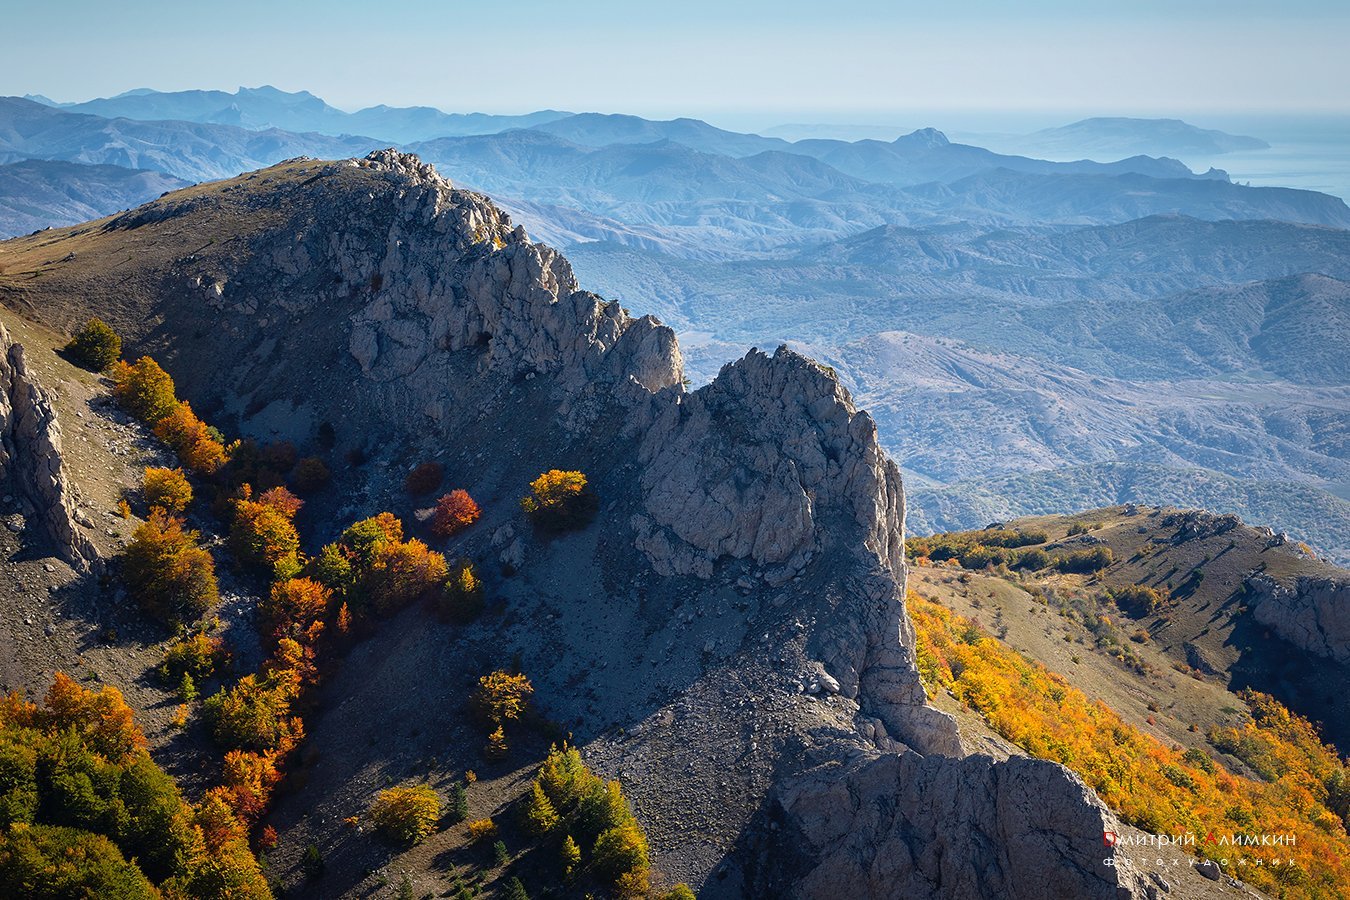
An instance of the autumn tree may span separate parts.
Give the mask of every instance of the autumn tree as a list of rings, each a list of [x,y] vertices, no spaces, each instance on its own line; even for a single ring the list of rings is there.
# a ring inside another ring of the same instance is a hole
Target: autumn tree
[[[332,596],[331,591],[319,582],[309,578],[300,577],[279,581],[273,584],[269,593],[259,604],[258,611],[274,639],[292,637],[309,644],[313,643],[322,627],[322,620],[329,606]]]
[[[198,533],[184,529],[182,519],[157,508],[152,510],[149,518],[135,530],[124,557],[124,574],[129,590],[147,612],[169,624],[195,619],[218,601],[218,590],[213,561],[209,553],[197,545]]]
[[[234,502],[234,518],[229,537],[230,550],[243,565],[270,576],[276,573],[278,564],[288,559],[295,560],[301,543],[292,519],[302,502],[283,488],[276,488],[263,494],[256,500],[245,498]]]
[[[181,469],[172,469],[157,467],[147,467],[144,472],[142,489],[146,502],[151,508],[158,507],[172,513],[181,513],[187,508],[193,497],[192,489]]]
[[[444,477],[444,470],[440,463],[432,461],[423,463],[414,468],[405,479],[405,491],[412,496],[422,496],[430,493],[440,486]]]
[[[554,469],[543,473],[530,484],[531,493],[521,500],[521,506],[536,525],[549,529],[562,529],[582,526],[592,517],[596,509],[595,497],[588,487],[586,476],[578,471],[567,471]]]
[[[111,372],[114,396],[129,413],[153,426],[170,414],[177,404],[173,380],[151,357],[143,356],[133,365],[120,360],[114,364]]]
[[[380,833],[393,842],[404,844],[416,844],[433,831],[441,813],[441,806],[439,798],[433,789],[425,785],[395,787],[381,792],[371,806],[371,818]]]
[[[365,579],[367,593],[372,598],[375,611],[382,614],[392,613],[442,587],[448,574],[448,568],[444,555],[429,549],[421,540],[414,539],[406,542],[388,543],[381,547]]]
[[[85,326],[76,333],[64,349],[78,364],[97,372],[105,371],[120,359],[122,348],[121,338],[108,324],[96,317],[90,319]]]
[[[438,499],[431,521],[431,530],[439,537],[449,537],[467,528],[479,519],[481,511],[478,505],[464,489],[456,489]]]
[[[513,674],[499,670],[481,677],[477,688],[471,697],[471,703],[475,712],[488,723],[498,725],[516,721],[523,715],[529,699],[533,693],[533,688],[528,678],[523,674]]]
[[[226,449],[210,428],[196,416],[188,402],[183,401],[174,404],[167,414],[154,425],[154,435],[175,450],[186,468],[204,475],[213,475],[227,463]]]
[[[536,781],[532,784],[530,793],[527,798],[524,813],[524,823],[527,830],[536,837],[542,837],[558,825],[560,820],[557,812],[540,784]]]

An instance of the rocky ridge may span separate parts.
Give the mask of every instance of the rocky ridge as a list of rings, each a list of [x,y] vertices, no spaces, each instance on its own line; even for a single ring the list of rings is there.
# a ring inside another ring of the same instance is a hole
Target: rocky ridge
[[[1084,896],[1147,896],[1146,883],[1104,862],[1099,833],[1116,820],[1066,769],[1046,762],[961,759],[954,720],[924,704],[904,601],[904,496],[898,470],[879,448],[874,424],[828,370],[791,351],[752,352],[699,391],[685,392],[678,346],[670,329],[579,289],[564,258],[527,237],[484,197],[454,187],[414,157],[386,151],[335,164],[301,159],[229,182],[189,189],[103,223],[0,244],[0,256],[49,267],[45,278],[19,283],[0,274],[0,298],[71,324],[95,310],[166,364],[194,406],[259,436],[297,435],[320,422],[336,423],[340,447],[370,448],[374,465],[340,472],[338,494],[354,501],[326,511],[340,523],[383,507],[400,488],[390,463],[436,447],[485,506],[484,521],[454,551],[476,558],[506,556],[522,574],[494,586],[513,617],[456,632],[457,654],[440,653],[422,623],[404,632],[393,626],[359,651],[330,691],[346,699],[314,722],[313,741],[365,729],[385,754],[412,753],[387,744],[393,727],[445,728],[443,693],[485,661],[520,654],[551,717],[577,723],[576,738],[602,768],[647,773],[625,785],[648,822],[659,866],[702,887],[704,896],[775,895],[777,882],[756,875],[757,860],[792,855],[798,896],[886,897],[902,882],[917,896],[974,896],[996,884],[1029,897],[1049,883],[1043,868],[1060,868]],[[586,470],[604,503],[603,525],[554,543],[520,532],[517,486],[554,461]],[[329,753],[313,771],[304,816],[279,811],[279,825],[317,813],[306,840],[340,842],[336,826],[381,760]],[[947,831],[988,835],[989,852],[965,857],[934,835]],[[136,266],[119,282],[117,304],[107,299],[102,267],[133,249]],[[687,851],[688,826],[667,826],[672,809],[694,816],[702,840]],[[413,671],[435,696],[400,695]],[[821,799],[841,790],[860,799],[837,810]],[[874,808],[904,811],[896,820],[869,819]],[[851,843],[829,838],[840,827],[859,834]],[[938,876],[925,854],[945,855]]]
[[[31,375],[25,362],[23,345],[12,340],[4,326],[0,323],[0,479],[21,497],[28,520],[44,540],[50,541],[59,556],[77,569],[87,571],[99,561],[99,555],[94,545],[81,531],[80,516],[85,518],[86,528],[94,524],[77,509],[62,457],[61,429],[50,397]]]

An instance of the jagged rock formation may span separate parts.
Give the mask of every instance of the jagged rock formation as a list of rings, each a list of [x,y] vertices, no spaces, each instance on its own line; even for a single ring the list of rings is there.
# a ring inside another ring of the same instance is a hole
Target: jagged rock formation
[[[455,553],[512,567],[492,588],[508,616],[432,638],[429,622],[402,629],[392,622],[354,652],[326,693],[337,699],[307,730],[313,739],[377,751],[324,754],[308,775],[308,795],[282,801],[283,863],[309,841],[336,846],[341,819],[368,805],[371,777],[466,744],[446,730],[455,687],[518,655],[550,717],[568,724],[596,766],[623,777],[651,836],[658,867],[716,897],[775,896],[780,885],[757,861],[793,856],[800,896],[891,897],[914,891],[973,897],[998,884],[1020,897],[1069,886],[1081,896],[1144,894],[1129,877],[1083,856],[1099,849],[1102,808],[1063,767],[961,759],[954,720],[924,704],[904,602],[904,495],[897,467],[881,452],[873,423],[828,370],[790,351],[748,354],[704,388],[687,394],[673,332],[578,288],[565,259],[528,238],[483,196],[456,189],[416,158],[386,151],[343,162],[294,161],[228,182],[189,189],[103,223],[0,244],[4,260],[46,267],[45,277],[19,282],[0,273],[0,298],[69,325],[95,311],[120,329],[132,352],[153,351],[197,409],[234,430],[307,441],[321,422],[334,426],[339,451],[363,449],[374,462],[338,471],[333,499],[314,498],[305,513],[336,528],[402,499],[400,467],[436,454],[483,505],[484,519],[455,546]],[[554,542],[530,533],[518,509],[520,486],[553,464],[583,469],[603,502],[598,525]],[[933,864],[946,831],[984,835],[987,852]],[[330,863],[329,885],[366,878],[361,859],[345,854]],[[1060,882],[1026,868],[1021,856],[1065,871]],[[128,259],[111,298],[102,274]]]
[[[1141,877],[1106,866],[1117,853],[1102,847],[1101,834],[1120,831],[1119,821],[1078,778],[1047,762],[1015,757],[998,764],[981,755],[954,761],[904,752],[823,765],[784,785],[774,798],[771,826],[792,837],[766,849],[756,872],[755,890],[762,896],[802,898],[827,897],[994,897],[1032,900],[1053,897],[1112,900],[1120,896],[1148,895],[1149,884]]]
[[[100,559],[93,543],[81,532],[62,457],[61,431],[50,397],[31,375],[25,363],[23,345],[13,341],[4,326],[0,323],[0,479],[24,501],[28,520],[42,540],[50,542],[60,557],[78,569],[87,570]]]
[[[1350,581],[1329,577],[1300,576],[1289,583],[1284,583],[1265,573],[1256,573],[1245,581],[1248,601],[1255,619],[1300,649],[1343,663],[1350,663]]]

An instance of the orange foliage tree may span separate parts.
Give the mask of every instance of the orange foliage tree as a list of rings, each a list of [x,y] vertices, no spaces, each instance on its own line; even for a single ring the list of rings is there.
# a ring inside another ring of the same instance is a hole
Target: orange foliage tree
[[[431,530],[438,536],[447,537],[455,534],[472,525],[482,515],[478,505],[464,489],[456,489],[438,499],[431,523]]]
[[[259,614],[267,625],[273,638],[294,637],[312,645],[323,625],[322,620],[328,609],[332,595],[325,586],[309,578],[299,577],[275,582],[268,595],[259,604]]]

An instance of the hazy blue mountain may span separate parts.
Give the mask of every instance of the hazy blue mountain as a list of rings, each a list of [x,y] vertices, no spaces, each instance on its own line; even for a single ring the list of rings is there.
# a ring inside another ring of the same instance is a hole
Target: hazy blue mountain
[[[981,172],[950,183],[917,186],[909,191],[957,219],[979,222],[1018,221],[1081,224],[1131,220],[1157,214],[1176,214],[1211,220],[1256,218],[1350,227],[1350,209],[1341,198],[1316,192],[1272,187],[1250,187],[1219,179],[1156,178],[1134,173],[1112,175],[1067,173],[1036,174],[1000,168]]]
[[[571,116],[534,127],[577,144],[592,147],[674,141],[704,152],[737,157],[751,156],[765,151],[785,151],[818,159],[847,174],[868,181],[901,185],[917,185],[935,181],[948,182],[998,167],[1044,174],[1109,174],[1136,173],[1166,178],[1227,178],[1223,172],[1212,171],[1198,177],[1179,161],[1138,156],[1107,164],[1086,160],[1064,163],[994,153],[983,148],[950,142],[942,132],[927,127],[887,142],[869,139],[854,141],[811,139],[789,142],[775,137],[741,134],[720,129],[699,120],[686,118],[663,121],[648,120],[635,116],[588,113]]]
[[[1094,117],[1063,126],[1045,129],[1028,135],[1006,138],[1000,143],[1014,152],[1041,155],[1051,158],[1084,157],[1095,159],[1110,159],[1139,154],[1185,158],[1189,156],[1206,157],[1232,152],[1268,149],[1270,145],[1260,138],[1230,134],[1217,130],[1200,128],[1177,119],[1153,119],[1118,117]]]
[[[579,276],[631,307],[654,310],[679,329],[688,372],[702,382],[749,344],[770,347],[786,341],[831,364],[878,421],[882,441],[908,470],[915,528],[974,527],[1015,514],[1043,511],[1036,498],[1054,498],[1045,508],[1086,508],[1123,499],[1207,506],[1274,523],[1350,559],[1350,508],[1331,494],[1350,478],[1350,355],[1342,337],[1350,327],[1350,231],[1269,221],[1207,221],[1161,216],[1123,224],[1073,229],[1026,227],[983,232],[968,226],[928,229],[887,226],[778,259],[718,261],[679,259],[609,243],[579,244],[568,251]],[[1138,477],[1117,484],[1107,478],[1128,463]]]
[[[385,141],[408,142],[440,136],[488,133],[532,126],[571,114],[547,109],[524,115],[448,114],[430,107],[394,107],[379,105],[348,113],[331,106],[308,91],[288,92],[267,85],[256,88],[240,88],[234,92],[196,90],[169,92],[141,89],[80,103],[57,104],[45,98],[35,96],[28,98],[74,112],[81,112],[111,118],[126,118],[147,121],[171,120],[232,125],[258,130],[276,128],[294,132],[311,132],[330,135],[377,135]]]
[[[1170,332],[1170,298],[1193,290],[1288,278],[1314,272],[1350,282],[1350,231],[1267,221],[1208,222],[1178,217],[1154,217],[1124,224],[1071,229],[1019,228],[983,231],[966,226],[926,230],[888,226],[813,247],[786,258],[718,262],[684,259],[609,243],[582,243],[569,248],[568,257],[589,282],[636,308],[651,309],[675,325],[733,343],[770,345],[785,340],[839,345],[867,334],[896,329],[951,336],[996,350],[1041,356],[1101,374],[1165,377],[1188,371],[1180,366],[1190,356],[1176,351],[1182,336]],[[1091,336],[1100,322],[1131,314],[1123,304],[1157,301],[1163,305],[1134,311],[1164,349],[1152,354],[1147,345],[1113,351]],[[1200,319],[1204,310],[1186,301],[1178,305]],[[702,365],[698,347],[687,351],[696,371]],[[1293,286],[1323,290],[1323,283],[1312,280]],[[1223,318],[1222,329],[1252,326]],[[722,360],[712,357],[705,363],[714,373]],[[1219,349],[1201,355],[1218,360]]]
[[[1038,174],[1073,174],[1114,175],[1134,173],[1160,178],[1226,180],[1226,174],[1215,169],[1198,176],[1176,159],[1158,159],[1137,155],[1111,163],[1087,161],[1057,162],[995,153],[984,148],[952,142],[940,131],[926,127],[888,143],[874,140],[846,141],[813,139],[797,141],[791,145],[792,151],[817,158],[847,173],[866,180],[904,185],[918,185],[934,182],[948,183],[995,169]]]
[[[768,150],[793,151],[793,145],[781,139],[733,132],[718,128],[698,119],[650,120],[633,115],[582,113],[534,126],[537,130],[558,136],[576,144],[594,147],[602,147],[614,144],[644,144],[665,141],[673,141],[704,152],[736,157],[750,156]]]
[[[28,160],[0,166],[0,238],[10,237],[51,226],[69,225],[100,217],[141,204],[171,190],[186,186],[188,182],[157,172],[102,165],[86,165],[61,161]]]
[[[0,162],[11,162],[29,158],[53,159],[160,171],[191,181],[223,178],[300,155],[330,158],[343,158],[367,153],[381,144],[377,140],[358,137],[337,138],[314,133],[298,134],[278,129],[253,130],[229,125],[175,121],[141,121],[105,118],[46,106],[19,98],[0,98]]]

